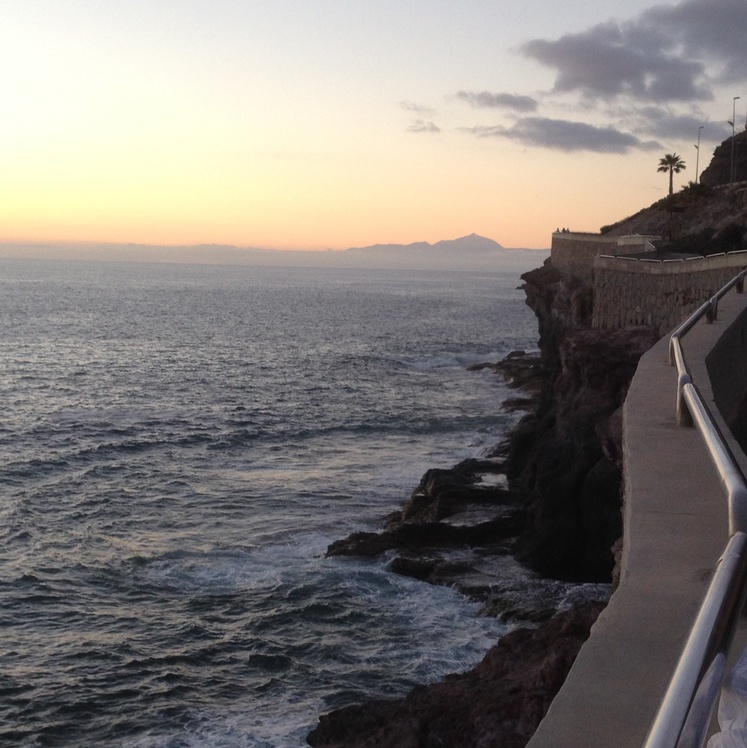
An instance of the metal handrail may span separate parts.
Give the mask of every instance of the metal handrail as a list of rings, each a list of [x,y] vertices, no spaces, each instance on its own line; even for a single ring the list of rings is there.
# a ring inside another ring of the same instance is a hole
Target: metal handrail
[[[721,557],[659,708],[644,743],[644,748],[703,748],[726,666],[726,659],[747,592],[747,482],[724,438],[696,387],[686,364],[680,340],[702,319],[712,322],[717,318],[719,300],[734,287],[742,293],[747,270],[742,271],[684,321],[670,336],[669,361],[678,368],[676,412],[679,425],[694,425],[701,435],[718,474],[727,500],[729,520],[729,539]]]

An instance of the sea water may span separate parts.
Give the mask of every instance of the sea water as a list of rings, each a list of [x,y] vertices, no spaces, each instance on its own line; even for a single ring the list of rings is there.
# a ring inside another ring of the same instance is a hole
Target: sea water
[[[516,417],[500,409],[510,391],[492,370],[467,371],[468,364],[499,360],[512,350],[536,348],[536,320],[524,302],[518,271],[485,273],[129,264],[4,260],[0,264],[0,744],[10,746],[299,747],[320,713],[367,698],[393,696],[474,664],[505,629],[454,591],[394,575],[382,559],[324,558],[327,544],[355,530],[378,530],[382,517],[402,504],[425,470],[480,455],[503,438]]]

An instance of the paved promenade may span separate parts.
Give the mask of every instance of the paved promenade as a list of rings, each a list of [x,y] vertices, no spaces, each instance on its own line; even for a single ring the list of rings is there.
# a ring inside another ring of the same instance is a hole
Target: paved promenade
[[[667,365],[667,337],[641,359],[624,407],[625,498],[624,503],[624,550],[620,585],[597,621],[566,682],[528,748],[637,748],[642,744],[693,621],[711,575],[727,540],[726,500],[718,478],[697,430],[675,425],[676,368]],[[685,356],[695,382],[712,412],[716,411],[703,360],[716,341],[747,306],[747,295],[731,293],[721,303],[718,321],[710,326],[701,321],[684,340]],[[733,650],[737,657],[747,638],[741,630]]]

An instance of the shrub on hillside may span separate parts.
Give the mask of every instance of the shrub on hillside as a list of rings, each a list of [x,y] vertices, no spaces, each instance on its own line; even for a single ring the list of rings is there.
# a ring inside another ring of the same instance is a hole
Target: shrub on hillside
[[[731,223],[719,232],[714,238],[713,242],[718,248],[714,252],[729,252],[744,249],[744,243],[745,233],[747,230],[745,226],[737,223]]]

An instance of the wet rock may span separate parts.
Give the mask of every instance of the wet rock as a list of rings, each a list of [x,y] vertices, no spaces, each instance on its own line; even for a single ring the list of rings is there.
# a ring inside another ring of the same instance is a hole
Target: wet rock
[[[424,581],[428,580],[431,576],[438,563],[436,559],[408,558],[399,556],[392,560],[390,564],[390,570],[401,575]]]
[[[331,544],[327,551],[327,556],[346,555],[374,557],[393,549],[412,553],[423,549],[446,548],[475,545],[494,546],[518,535],[524,527],[523,513],[520,507],[520,497],[499,482],[505,468],[503,460],[498,457],[482,459],[466,459],[449,469],[439,468],[428,469],[402,509],[387,516],[384,525],[386,529],[380,533],[358,532]],[[416,578],[426,578],[430,576],[413,560],[409,562],[412,576]],[[398,572],[407,573],[402,565]],[[506,552],[502,547],[497,552]]]
[[[335,541],[328,546],[326,554],[328,557],[335,556],[346,556],[375,557],[397,546],[391,533],[355,532],[346,538]]]
[[[520,397],[510,398],[503,401],[502,406],[503,410],[507,412],[524,411],[529,410],[534,405],[534,401],[532,398]]]
[[[456,586],[467,575],[476,572],[471,564],[465,561],[453,561],[446,558],[432,558],[397,556],[390,562],[389,569],[395,573],[423,581],[446,586]]]
[[[524,392],[524,396],[506,399],[502,404],[502,410],[509,412],[520,410],[528,410],[536,404],[537,395],[541,392],[546,372],[540,353],[527,353],[523,351],[513,351],[502,360],[496,363],[486,362],[471,365],[466,368],[470,371],[478,371],[489,369],[501,374],[508,387],[520,389]]]
[[[502,517],[472,525],[461,526],[438,522],[404,522],[397,527],[380,533],[360,532],[354,533],[347,538],[333,542],[327,549],[327,556],[338,556],[345,555],[367,557],[374,557],[392,549],[412,549],[493,544],[516,536],[523,527],[523,516],[521,512],[514,512]]]
[[[500,473],[503,469],[502,463],[486,460],[467,460],[450,469],[434,468],[427,471],[403,508],[400,521],[420,522],[437,521],[452,516],[467,504],[482,503],[495,505],[516,502],[518,497],[507,489],[497,486],[484,486],[479,483],[480,473],[487,472]]]
[[[495,364],[495,370],[501,373],[509,386],[515,388],[519,388],[530,393],[539,393],[546,374],[544,363],[539,353],[527,353],[523,351],[515,351],[508,354],[505,359]]]

